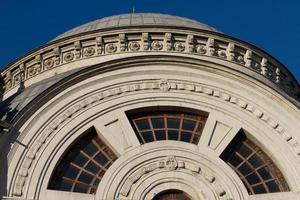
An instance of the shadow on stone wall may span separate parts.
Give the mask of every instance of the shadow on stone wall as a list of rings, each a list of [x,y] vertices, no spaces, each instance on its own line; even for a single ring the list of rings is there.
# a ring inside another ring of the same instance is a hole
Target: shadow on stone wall
[[[7,148],[6,148],[2,150],[4,150],[5,151],[2,151],[0,159],[0,183],[1,181],[0,190],[0,199],[2,199],[2,197],[7,196],[8,191],[7,190],[7,178],[8,168],[7,153],[8,153]],[[1,147],[3,145],[6,145],[1,142],[0,143]],[[5,137],[4,136],[0,136],[1,137]],[[1,141],[1,138],[0,139]]]
[[[21,83],[17,93],[6,99],[3,102],[3,87],[1,84],[0,89],[0,99],[1,97],[0,106],[0,121],[1,119],[0,128],[0,199],[2,199],[7,196],[9,191],[7,190],[8,184],[7,186],[8,179],[7,174],[8,176],[8,160],[7,156],[11,148],[11,144],[15,143],[15,142],[19,143],[17,140],[18,134],[19,136],[19,131],[15,129],[14,128],[11,124],[12,121],[18,112],[18,105],[13,108],[12,108],[11,104],[16,97],[24,90],[24,83]]]

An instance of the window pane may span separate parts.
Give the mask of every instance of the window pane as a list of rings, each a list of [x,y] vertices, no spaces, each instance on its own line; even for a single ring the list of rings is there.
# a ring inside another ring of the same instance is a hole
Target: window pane
[[[196,123],[195,121],[188,120],[184,119],[183,122],[182,129],[193,131],[195,127]]]
[[[248,175],[246,178],[248,182],[252,185],[260,182],[260,180],[258,176],[257,177],[256,173],[251,173],[253,174]]]
[[[239,150],[239,153],[245,158],[249,156],[252,152],[252,150],[248,148],[245,144],[242,144]]]
[[[157,141],[158,140],[166,140],[166,131],[164,130],[156,130],[155,133]]]
[[[108,161],[108,159],[101,153],[97,154],[98,155],[94,158],[100,165],[104,166]]]
[[[84,148],[84,152],[88,154],[89,156],[93,156],[97,151],[98,150],[96,146],[92,143],[88,143]]]
[[[87,166],[86,169],[87,170],[95,174],[99,171],[100,167],[95,164],[91,161],[90,162]]]
[[[257,186],[255,186],[253,187],[254,193],[257,194],[266,193],[266,191],[263,185],[261,184]]]
[[[79,166],[83,166],[87,161],[88,160],[87,157],[86,158],[83,154],[79,153],[78,153],[76,157],[74,158],[73,163],[74,163]]]
[[[64,176],[72,179],[75,179],[78,173],[79,173],[79,169],[76,168],[70,165],[69,166],[64,173]]]
[[[252,170],[250,166],[246,163],[245,163],[239,167],[240,172],[245,176],[252,172]]]
[[[267,182],[267,185],[270,192],[279,192],[280,190],[277,183],[274,181],[269,181],[271,182]]]
[[[153,128],[164,128],[165,127],[164,124],[164,119],[162,118],[153,118],[151,119]]]
[[[154,141],[154,139],[152,133],[153,132],[148,131],[147,132],[143,132],[141,133],[143,138],[144,138],[145,142],[148,143],[146,142],[150,142]]]
[[[88,186],[81,184],[80,185],[79,183],[75,185],[74,192],[87,193],[89,188]]]
[[[168,118],[167,121],[167,127],[170,128],[174,128],[179,129],[180,123],[180,119],[176,118]]]
[[[79,181],[84,183],[89,184],[92,182],[93,178],[91,175],[86,173],[87,172],[82,172],[78,179]]]
[[[237,167],[242,161],[242,159],[238,156],[235,154],[234,154],[229,162],[234,166]]]
[[[178,131],[172,130],[168,130],[168,139],[171,140],[178,140]]]
[[[192,133],[186,132],[182,132],[181,135],[181,141],[190,142],[191,136],[192,138]]]
[[[64,191],[69,191],[72,187],[72,183],[66,180],[62,180],[61,184],[60,185],[60,189]]]
[[[249,160],[249,161],[252,165],[252,166],[256,168],[257,167],[261,166],[263,163],[263,162],[258,155],[256,155],[252,156]]]
[[[267,169],[267,168],[264,167],[264,168],[259,169],[258,171],[262,178],[266,180],[271,179],[272,178],[270,174]]]
[[[139,130],[143,130],[150,129],[149,123],[147,119],[143,119],[139,120],[136,120],[135,122],[137,126],[137,127]]]

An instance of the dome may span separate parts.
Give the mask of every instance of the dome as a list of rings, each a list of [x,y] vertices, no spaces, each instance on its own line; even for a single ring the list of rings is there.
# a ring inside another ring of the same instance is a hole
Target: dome
[[[131,27],[146,26],[151,26],[178,27],[187,28],[200,29],[202,30],[218,32],[216,29],[207,25],[194,20],[182,17],[174,16],[165,14],[149,13],[132,13],[128,14],[124,14],[111,16],[103,18],[81,25],[70,30],[56,37],[54,40],[60,39],[66,37],[88,32],[102,30],[102,29]]]

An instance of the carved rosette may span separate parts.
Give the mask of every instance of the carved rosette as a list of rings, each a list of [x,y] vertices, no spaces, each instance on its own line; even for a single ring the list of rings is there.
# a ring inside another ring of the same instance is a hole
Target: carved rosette
[[[184,44],[180,42],[176,42],[174,45],[175,52],[176,51],[183,52],[185,49],[185,45]]]
[[[69,62],[73,60],[74,58],[74,53],[70,52],[69,52],[65,54],[64,59],[66,62]]]
[[[84,56],[89,57],[93,56],[95,53],[95,49],[93,47],[89,47],[85,49],[84,52]]]
[[[158,41],[153,41],[151,45],[152,49],[155,50],[162,50],[163,49],[163,45],[162,42]]]
[[[169,157],[165,160],[165,164],[166,168],[167,169],[171,171],[176,170],[176,169],[178,166],[177,159],[176,161],[175,156],[171,156]]]
[[[54,60],[52,58],[48,58],[50,59],[46,59],[44,62],[44,65],[45,69],[49,69],[53,67],[54,65]]]
[[[137,51],[140,50],[140,44],[136,41],[133,41],[129,42],[129,46],[128,44],[129,50],[133,51]]]
[[[110,43],[106,45],[106,52],[109,53],[115,53],[117,50],[117,45],[113,43]]]
[[[197,45],[196,48],[196,52],[200,54],[206,54],[207,50],[207,48],[205,46],[201,45]]]

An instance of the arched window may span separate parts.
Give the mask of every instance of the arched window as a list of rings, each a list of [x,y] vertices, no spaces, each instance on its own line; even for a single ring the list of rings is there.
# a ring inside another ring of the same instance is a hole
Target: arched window
[[[185,193],[179,190],[168,190],[163,192],[162,192],[157,195],[152,199],[154,200],[191,200],[191,198]]]
[[[288,191],[289,189],[287,184],[282,174],[278,168],[266,153],[263,152],[260,148],[247,138],[243,131],[240,132],[233,140],[220,157],[237,173],[243,182],[247,189],[250,194],[254,194],[267,193]]]
[[[135,130],[137,136],[139,140],[142,144],[160,140],[174,140],[186,142],[196,144],[198,144],[200,137],[207,119],[207,114],[203,113],[188,113],[184,112],[164,111],[159,112],[140,112],[136,114],[129,117],[132,124]]]
[[[96,131],[92,128],[87,131],[84,136],[78,139],[72,146],[69,150],[67,150],[56,167],[50,181],[48,188],[57,190],[77,192],[94,194],[100,181],[107,170],[117,158],[113,152],[97,135]]]

